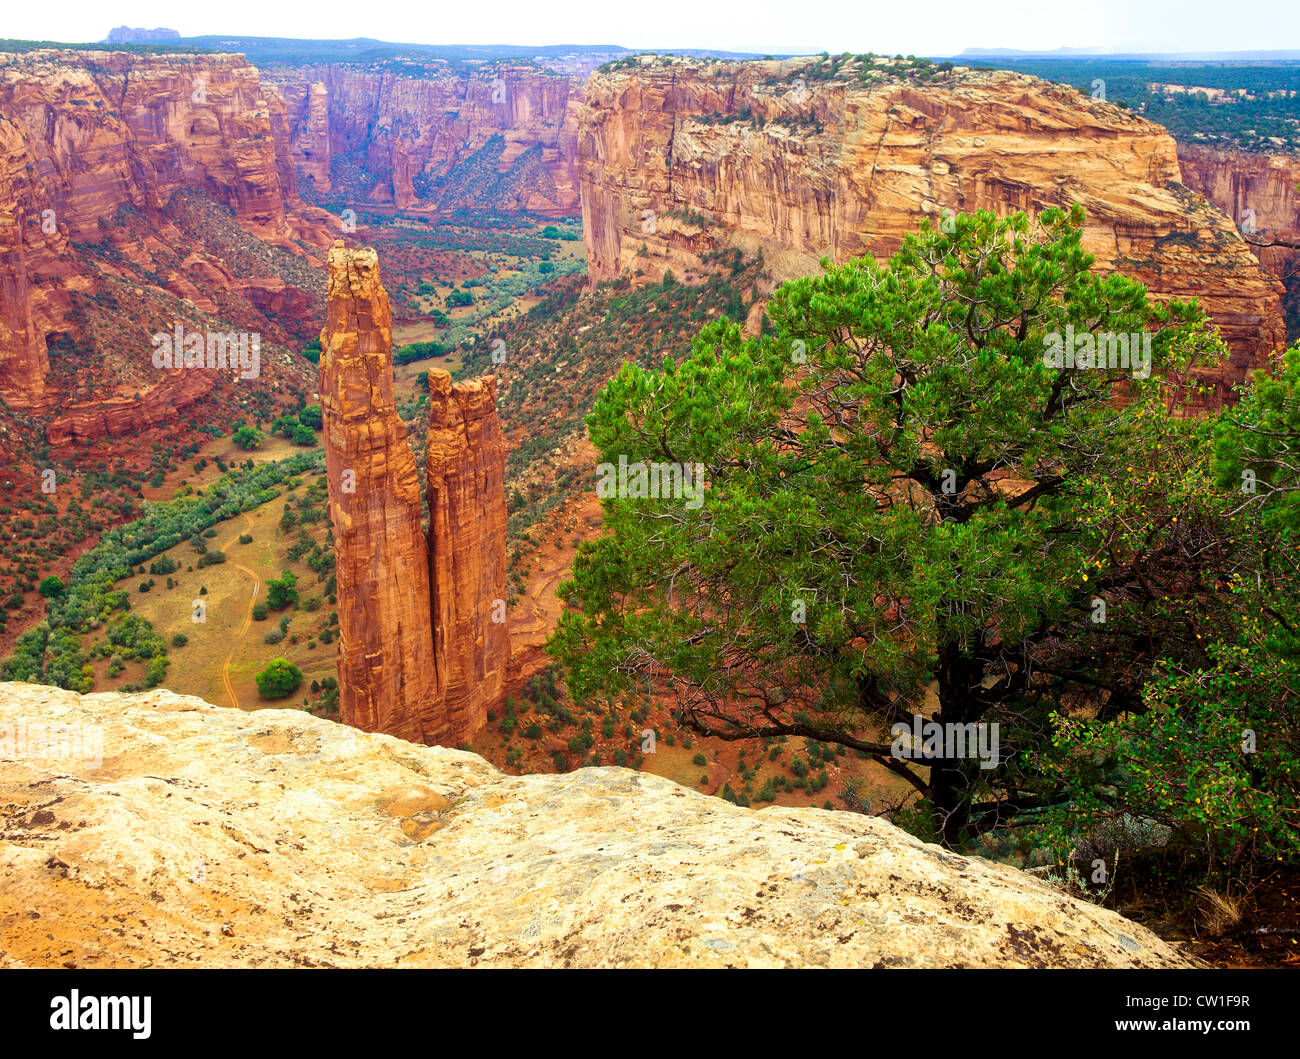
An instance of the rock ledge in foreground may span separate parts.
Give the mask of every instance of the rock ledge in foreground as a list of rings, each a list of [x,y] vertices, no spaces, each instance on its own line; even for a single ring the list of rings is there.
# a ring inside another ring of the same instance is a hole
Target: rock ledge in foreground
[[[0,756],[6,733],[37,724],[102,725],[103,762],[51,758],[0,761],[0,966],[116,966],[1087,967],[1181,967],[1188,961],[1149,931],[1108,910],[1075,901],[1018,870],[945,852],[883,822],[847,812],[769,807],[755,812],[622,767],[589,768],[562,775],[507,776],[474,754],[367,734],[293,710],[236,711],[165,691],[80,695],[43,686],[0,683]]]

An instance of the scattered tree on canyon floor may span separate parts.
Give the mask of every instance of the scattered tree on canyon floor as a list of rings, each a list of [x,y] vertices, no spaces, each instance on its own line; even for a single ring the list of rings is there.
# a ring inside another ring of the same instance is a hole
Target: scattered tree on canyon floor
[[[240,424],[231,436],[235,444],[248,451],[259,449],[263,442],[263,435],[255,428],[246,424]]]
[[[1203,665],[1222,603],[1214,590],[1244,568],[1226,493],[1213,482],[1210,421],[1177,413],[1198,391],[1190,370],[1223,357],[1224,345],[1194,303],[1152,304],[1143,285],[1120,275],[1096,275],[1081,242],[1083,210],[975,217],[909,236],[885,267],[867,256],[784,285],[767,309],[775,332],[749,340],[728,320],[701,330],[690,358],[651,372],[627,363],[601,394],[587,422],[601,462],[703,464],[707,500],[696,511],[674,499],[607,498],[603,536],[582,546],[561,596],[570,604],[550,642],[576,697],[623,691],[652,674],[672,686],[678,722],[700,734],[732,741],[790,734],[853,747],[906,780],[928,808],[934,835],[951,845],[977,832],[1026,821],[1070,795],[1045,760],[1056,712],[1083,711],[1103,721],[1146,710],[1142,689],[1158,659]],[[1118,367],[1050,367],[1044,360],[1048,337],[1070,334],[1151,334],[1151,377]],[[909,760],[895,755],[889,726],[918,719],[1001,728],[997,768],[946,747]]]
[[[281,657],[272,660],[263,670],[256,674],[255,679],[260,696],[269,699],[283,698],[293,693],[302,683],[303,675],[298,666]]]

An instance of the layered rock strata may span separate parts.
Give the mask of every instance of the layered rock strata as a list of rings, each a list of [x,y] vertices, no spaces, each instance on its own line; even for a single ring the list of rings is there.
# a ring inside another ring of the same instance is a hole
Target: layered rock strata
[[[1300,155],[1280,153],[1266,154],[1179,143],[1178,156],[1186,186],[1205,196],[1236,222],[1264,267],[1280,279],[1289,281],[1287,305],[1294,321],[1300,317]]]
[[[944,210],[1034,211],[1080,201],[1089,215],[1084,240],[1102,270],[1117,270],[1143,281],[1158,299],[1199,297],[1232,349],[1232,359],[1216,380],[1221,388],[1240,380],[1250,367],[1262,365],[1285,344],[1278,282],[1261,268],[1227,216],[1184,186],[1174,141],[1163,128],[1070,89],[1016,73],[960,70],[922,84],[894,75],[866,84],[854,78],[809,83],[802,78],[807,62],[724,63],[680,60],[591,75],[580,116],[579,138],[584,228],[591,275],[598,281],[627,271],[691,273],[711,250],[730,245],[761,252],[777,279],[815,272],[823,255],[839,262],[866,253],[886,258],[924,218],[940,224]]]
[[[508,646],[505,622],[505,542],[504,453],[492,377],[453,386],[447,372],[431,371],[427,468],[430,527],[427,537],[421,527],[421,496],[416,464],[394,401],[390,312],[374,249],[348,250],[340,240],[329,252],[328,320],[323,331],[320,383],[331,512],[335,536],[340,627],[339,650],[340,714],[345,723],[418,742],[459,745],[484,724],[487,709],[501,699]]]
[[[240,225],[264,240],[291,248],[296,237],[324,246],[324,213],[299,202],[283,102],[275,92],[264,90],[256,69],[240,55],[177,55],[98,51],[40,50],[27,53],[0,53],[0,349],[0,396],[15,408],[42,409],[47,402],[48,336],[72,328],[73,290],[94,292],[94,274],[75,251],[75,243],[99,243],[117,234],[110,228],[119,208],[141,215],[158,232],[166,227],[165,207],[179,189],[199,189],[232,212]]]
[[[366,733],[294,710],[238,711],[166,691],[82,696],[47,686],[0,684],[0,728],[15,744],[0,762],[0,967],[1188,967],[1189,960],[1145,928],[1009,867],[944,852],[879,819],[849,812],[773,807],[751,811],[644,773],[607,766],[558,775],[505,776],[475,754]],[[31,754],[35,722],[62,727],[64,753]]]
[[[383,731],[416,742],[443,742],[447,735],[442,679],[435,661],[427,544],[421,524],[420,482],[404,426],[397,412],[393,387],[391,321],[388,297],[381,284],[374,250],[347,250],[340,241],[330,250],[326,324],[321,335],[320,384],[331,514],[335,532],[339,633],[340,716],[345,722],[368,731]]]
[[[110,396],[98,401],[74,402],[46,425],[46,441],[55,446],[89,442],[99,439],[138,435],[142,431],[168,423],[206,396],[219,384],[217,371],[179,368],[169,371],[165,379],[140,396]]]
[[[353,178],[346,192],[366,202],[432,206],[446,210],[481,207],[496,210],[520,210],[551,217],[575,216],[579,211],[576,123],[583,82],[535,67],[503,65],[471,76],[433,68],[417,78],[348,65],[330,64],[262,75],[284,95],[293,158],[307,183],[319,191],[340,193],[331,176],[335,162]]]

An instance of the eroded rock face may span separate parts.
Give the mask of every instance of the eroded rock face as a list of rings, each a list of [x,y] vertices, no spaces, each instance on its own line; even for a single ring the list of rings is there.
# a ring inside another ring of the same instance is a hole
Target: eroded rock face
[[[176,417],[206,396],[219,384],[218,372],[209,370],[178,368],[167,372],[165,379],[139,396],[114,396],[91,402],[76,402],[67,407],[46,426],[46,439],[52,445],[63,446],[76,442],[87,442],[106,437],[114,438],[137,434],[141,431],[174,421]]]
[[[447,371],[430,370],[430,419],[426,465],[430,526],[427,538],[421,528],[420,488],[414,459],[394,403],[390,313],[374,249],[350,250],[339,240],[329,252],[329,317],[322,335],[320,393],[325,429],[328,479],[335,536],[340,627],[339,654],[340,714],[345,723],[423,743],[459,745],[484,725],[488,708],[501,701],[509,647],[505,616],[505,543],[504,450],[492,376],[453,385]]]
[[[329,105],[329,91],[323,83],[285,80],[276,86],[284,100],[291,137],[292,158],[304,178],[314,190],[323,193],[331,190],[331,157]]]
[[[31,257],[52,259],[64,250],[66,241],[55,225],[43,224],[43,208],[28,169],[29,159],[21,129],[0,117],[0,314],[0,392],[11,405],[23,410],[41,406],[44,400],[49,362],[45,331],[39,326],[41,317],[51,315],[54,307],[32,275]]]
[[[1275,239],[1294,244],[1300,243],[1300,154],[1266,154],[1222,149],[1206,146],[1179,144],[1178,155],[1186,185],[1202,194],[1231,217],[1247,235],[1247,241],[1268,242]],[[1264,267],[1281,280],[1300,275],[1300,250],[1293,245],[1252,247]],[[1290,300],[1292,312],[1300,311],[1300,301]],[[1293,284],[1289,298],[1296,299],[1296,288]]]
[[[427,543],[421,524],[420,485],[414,459],[396,409],[393,385],[391,315],[374,250],[348,250],[338,241],[329,252],[328,318],[321,335],[320,386],[331,516],[334,525],[339,625],[340,714],[342,721],[368,731],[384,731],[415,742],[444,742],[448,735],[441,674],[435,662]]]
[[[1088,212],[1084,241],[1102,270],[1118,270],[1145,283],[1158,299],[1198,296],[1232,348],[1232,361],[1216,379],[1221,389],[1240,380],[1250,367],[1263,365],[1284,343],[1279,284],[1260,267],[1228,217],[1183,186],[1174,141],[1165,130],[1117,107],[1018,73],[959,70],[946,79],[920,85],[896,79],[874,87],[852,82],[805,83],[796,79],[801,65],[771,61],[739,64],[700,62],[593,74],[586,90],[579,131],[584,229],[591,275],[596,281],[639,268],[654,276],[699,270],[703,254],[723,245],[761,251],[776,278],[815,273],[822,255],[840,262],[867,252],[884,259],[927,217],[939,224],[944,210],[1030,211],[1080,201]]]
[[[286,237],[285,199],[295,193],[287,142],[277,144],[276,125],[283,127],[284,107],[278,97],[263,90],[257,70],[240,55],[162,55],[84,51],[41,51],[0,55],[0,111],[20,127],[48,201],[73,239],[98,239],[100,218],[109,219],[119,205],[159,209],[177,188],[199,185],[267,237]],[[286,154],[277,159],[277,145]]]
[[[488,74],[462,75],[432,72],[420,77],[406,77],[338,64],[304,67],[289,74],[265,73],[264,80],[277,86],[286,100],[294,161],[317,190],[332,190],[330,158],[356,158],[363,185],[347,189],[365,201],[406,207],[419,203],[447,210],[481,208],[528,211],[542,216],[574,216],[579,212],[576,119],[583,89],[579,80],[532,67],[501,66]]]
[[[632,770],[603,766],[560,775],[506,776],[474,754],[370,735],[293,710],[238,711],[165,691],[84,696],[44,686],[0,683],[0,736],[38,721],[101,736],[103,757],[0,758],[0,903],[0,966],[776,967],[1187,967],[1187,960],[1152,933],[1109,910],[1074,900],[1016,869],[952,855],[872,817],[817,809],[745,809]]]
[[[93,290],[98,277],[72,249],[73,242],[98,243],[115,235],[111,223],[124,206],[161,230],[165,208],[176,190],[196,188],[231,210],[240,225],[267,241],[290,247],[292,237],[326,246],[323,211],[308,209],[298,200],[284,104],[277,94],[262,87],[257,70],[239,55],[171,55],[83,50],[41,50],[28,53],[0,53],[0,344],[0,394],[13,408],[47,410],[48,335],[73,329],[71,290]],[[71,423],[85,418],[84,410],[68,409]],[[176,399],[181,403],[193,389],[193,382]],[[170,286],[183,290],[184,284],[173,276]],[[144,401],[140,415],[149,415],[149,401]]]
[[[430,417],[426,465],[434,634],[439,672],[446,674],[445,697],[450,729],[466,738],[485,725],[487,709],[501,700],[510,647],[505,618],[505,543],[507,520],[504,486],[504,445],[497,411],[494,376],[453,384],[447,372],[433,368],[429,373]]]

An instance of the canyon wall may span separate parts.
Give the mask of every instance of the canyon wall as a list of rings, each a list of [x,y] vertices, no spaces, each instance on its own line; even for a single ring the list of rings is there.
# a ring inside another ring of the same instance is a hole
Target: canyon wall
[[[0,395],[15,409],[43,409],[47,404],[48,336],[69,331],[73,292],[98,293],[97,282],[75,244],[98,244],[119,235],[110,227],[120,208],[142,217],[156,232],[165,228],[168,201],[180,189],[199,189],[232,212],[239,224],[265,241],[292,248],[295,237],[326,245],[323,211],[307,208],[298,200],[283,101],[261,86],[257,70],[240,56],[135,54],[122,52],[44,50],[27,53],[0,53],[0,263]]]
[[[22,130],[0,111],[0,395],[14,407],[25,410],[42,406],[46,396],[46,378],[49,366],[46,329],[61,307],[66,307],[66,296],[43,287],[41,263],[59,259],[67,250],[67,239],[55,226],[43,219],[44,199],[33,180],[30,156]]]
[[[1010,867],[941,850],[878,818],[852,812],[778,807],[751,811],[652,775],[611,766],[558,774],[506,776],[476,754],[369,734],[292,709],[236,710],[167,691],[82,696],[52,687],[0,682],[0,730],[10,741],[0,756],[0,894],[0,966],[7,967],[1164,967],[1190,967],[1189,959],[1145,927]],[[97,735],[102,754],[32,755],[25,746],[45,724]]]
[[[447,211],[464,208],[530,212],[554,218],[579,214],[576,118],[583,91],[579,80],[529,66],[504,65],[471,76],[436,67],[419,77],[356,66],[334,64],[263,73],[263,80],[276,86],[284,98],[293,158],[308,185],[335,198],[406,207],[423,204]]]
[[[1262,154],[1196,145],[1179,144],[1178,155],[1184,181],[1188,187],[1202,194],[1231,217],[1245,233],[1246,242],[1267,242],[1273,239],[1294,244],[1290,246],[1252,246],[1252,250],[1270,273],[1288,282],[1287,309],[1293,330],[1300,325],[1300,154]]]
[[[422,743],[460,745],[486,722],[486,711],[501,699],[509,646],[504,622],[505,540],[504,453],[492,377],[453,385],[447,372],[431,371],[427,468],[430,527],[427,538],[422,530],[420,487],[414,458],[394,402],[391,319],[374,249],[349,250],[339,241],[329,252],[328,320],[321,336],[320,395],[323,414],[331,516],[334,526],[339,623],[340,717],[348,724]]]
[[[21,130],[43,206],[54,209],[60,226],[72,240],[94,241],[119,206],[159,212],[176,189],[200,187],[264,237],[287,238],[286,201],[297,194],[282,100],[263,89],[257,70],[240,55],[165,55],[83,51],[39,51],[22,54],[0,54],[0,111]]]
[[[663,60],[591,76],[580,115],[579,142],[584,229],[591,275],[596,281],[639,269],[656,278],[668,269],[691,275],[707,252],[727,245],[761,252],[776,278],[813,273],[823,255],[839,262],[867,252],[886,258],[927,217],[937,225],[944,210],[1036,211],[1077,201],[1088,210],[1084,241],[1102,270],[1117,270],[1144,282],[1157,298],[1197,296],[1225,336],[1233,355],[1216,380],[1221,392],[1284,346],[1279,283],[1261,268],[1227,216],[1183,185],[1175,143],[1165,130],[1113,105],[1086,98],[1072,89],[1014,73],[958,70],[923,83],[887,73],[867,84],[851,79],[807,83],[801,76],[807,61],[735,63]]]

